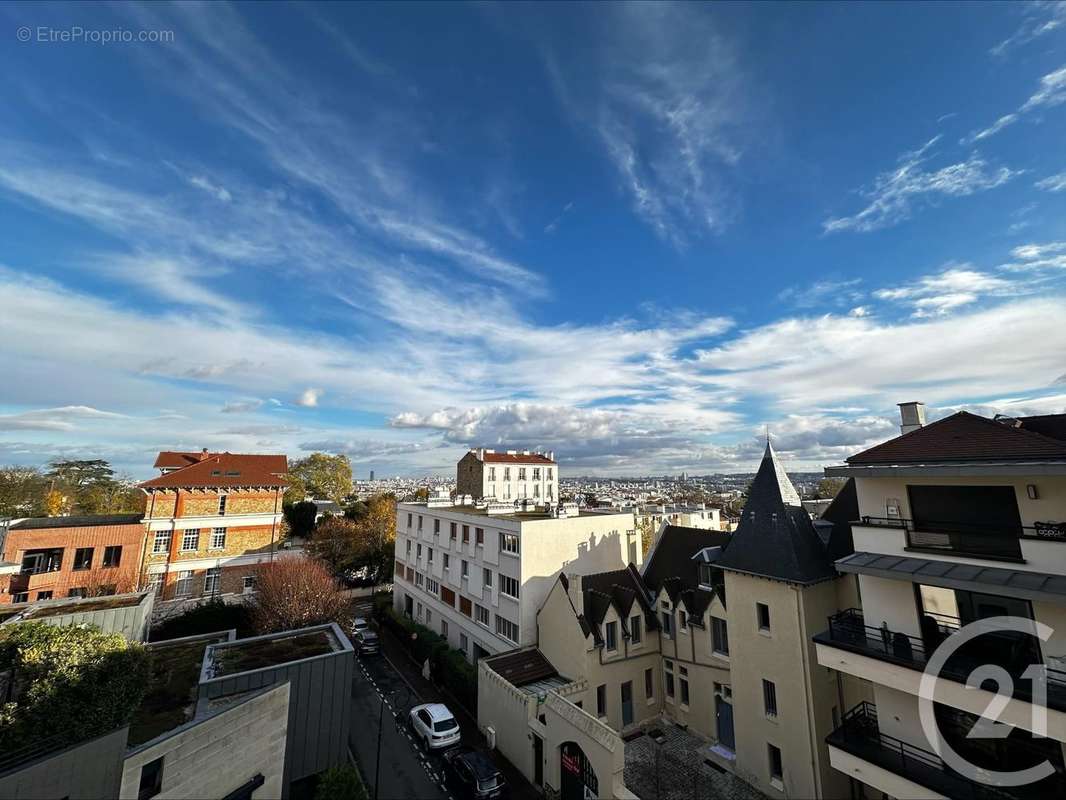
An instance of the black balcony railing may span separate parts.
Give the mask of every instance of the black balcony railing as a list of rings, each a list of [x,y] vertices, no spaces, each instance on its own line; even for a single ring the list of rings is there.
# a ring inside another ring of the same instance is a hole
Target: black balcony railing
[[[814,637],[815,641],[894,663],[916,670],[923,670],[937,647],[960,628],[960,620],[942,615],[927,615],[927,624],[923,625],[924,638],[890,630],[887,626],[877,627],[866,625],[861,609],[847,609],[828,618],[829,629]],[[940,677],[964,683],[975,668],[991,663],[1004,667],[1013,677],[1013,696],[1027,702],[1033,701],[1033,682],[1020,675],[1039,656],[1031,637],[1009,632],[985,634],[954,652],[940,672]],[[1066,672],[1046,667],[1047,707],[1066,711]]]
[[[989,525],[964,522],[923,520],[919,521],[893,517],[876,517],[864,516],[858,521],[861,525],[890,527],[904,530],[908,549],[945,552],[989,558],[1018,559],[1022,557],[1020,540],[1027,539],[1066,542],[1066,523],[1056,522],[1038,522],[1031,526],[1015,525]]]
[[[979,783],[952,770],[936,754],[879,732],[876,708],[872,703],[863,702],[845,714],[841,725],[826,738],[828,744],[954,800],[1030,800],[1037,797],[1062,797],[1066,791],[1066,782],[1059,773],[1032,786],[1014,787],[1000,787]]]

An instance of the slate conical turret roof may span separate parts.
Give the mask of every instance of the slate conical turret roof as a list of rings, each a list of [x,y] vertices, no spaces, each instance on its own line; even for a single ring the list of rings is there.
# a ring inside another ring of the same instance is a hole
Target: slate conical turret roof
[[[798,494],[768,441],[763,458],[752,484],[739,524],[716,565],[725,570],[746,573],[801,584],[815,583],[834,577],[836,572],[831,559],[817,533],[807,512],[801,506]]]

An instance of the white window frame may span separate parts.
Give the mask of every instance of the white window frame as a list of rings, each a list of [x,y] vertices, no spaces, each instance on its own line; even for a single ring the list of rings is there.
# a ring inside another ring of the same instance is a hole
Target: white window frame
[[[228,495],[224,494],[219,495],[219,500],[217,514],[219,516],[225,516],[226,514],[227,499]]]
[[[182,535],[181,552],[195,552],[199,550],[200,532],[201,529],[197,528],[191,528],[182,530]],[[186,543],[191,536],[195,536],[194,545],[193,547],[187,547]]]
[[[155,536],[153,542],[153,554],[165,554],[169,552],[172,542],[172,530],[161,530],[155,532]]]
[[[515,600],[519,600],[520,584],[518,580],[501,573],[499,576],[499,588],[500,594]]]
[[[195,576],[194,570],[183,570],[178,572],[178,577],[175,583],[175,596],[188,596],[192,594],[192,582]]]
[[[518,644],[519,636],[519,626],[498,614],[496,616],[496,631],[497,635],[515,644]]]
[[[226,536],[227,528],[223,527],[213,527],[211,535],[209,548],[213,550],[220,550],[225,548],[226,542]]]
[[[490,613],[487,608],[478,604],[474,604],[474,617],[476,623],[486,628],[490,628]]]

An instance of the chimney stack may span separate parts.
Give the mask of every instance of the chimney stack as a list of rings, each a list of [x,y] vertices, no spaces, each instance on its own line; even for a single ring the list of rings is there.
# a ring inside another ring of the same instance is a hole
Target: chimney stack
[[[926,420],[924,403],[920,402],[907,402],[898,404],[900,411],[901,420],[900,429],[902,435],[919,429],[924,426]]]

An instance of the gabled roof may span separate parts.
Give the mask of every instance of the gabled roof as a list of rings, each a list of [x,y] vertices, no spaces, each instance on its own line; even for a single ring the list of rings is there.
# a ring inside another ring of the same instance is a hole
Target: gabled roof
[[[161,488],[224,488],[250,486],[282,487],[286,485],[287,460],[285,455],[255,455],[219,453],[210,455],[193,463],[139,484],[140,488],[148,489]]]
[[[833,564],[806,511],[790,502],[797,494],[789,481],[787,488],[782,485],[783,472],[769,443],[754,479],[738,526],[716,563],[721,569],[802,584],[815,583],[837,576]]]
[[[205,450],[197,452],[171,451],[161,451],[158,456],[153,466],[158,469],[176,469],[184,467],[197,462],[206,457],[219,455],[219,453],[211,453]]]
[[[1022,428],[1061,441],[1066,441],[1066,414],[1045,415],[1022,417],[1016,418]]]
[[[626,631],[634,604],[639,605],[646,619],[646,625],[650,630],[655,624],[655,617],[639,574],[633,564],[623,569],[589,575],[581,577],[582,607],[578,615],[578,620],[586,637],[591,635],[597,646],[603,642],[601,627],[608,610],[613,607]],[[569,586],[566,580],[564,588]]]
[[[1057,418],[1065,415],[1024,418],[1017,420],[995,421],[963,410],[952,415],[914,430],[845,459],[849,465],[878,465],[955,462],[1066,461],[1066,440],[1051,437],[1048,433],[1059,435],[1066,424]]]
[[[683,587],[694,589],[699,587],[699,564],[704,558],[694,558],[708,548],[725,547],[731,539],[731,534],[725,532],[681,526],[667,525],[649,555],[643,571],[644,582],[652,591],[657,593],[666,579],[674,577],[679,578]]]

